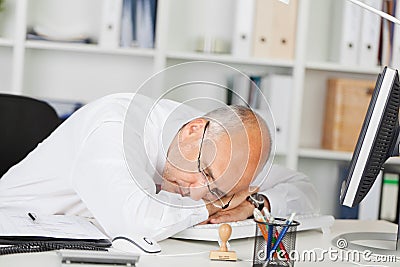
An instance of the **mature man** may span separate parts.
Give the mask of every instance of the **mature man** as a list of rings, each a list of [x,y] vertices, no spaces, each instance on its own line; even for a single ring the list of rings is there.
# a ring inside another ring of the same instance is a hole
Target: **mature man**
[[[316,192],[305,176],[274,165],[268,174],[269,168],[264,166],[270,151],[270,135],[264,122],[249,109],[237,106],[218,109],[204,115],[191,107],[169,100],[162,100],[155,104],[153,100],[144,96],[131,94],[117,94],[104,97],[85,106],[76,112],[23,160],[8,171],[0,180],[0,209],[51,214],[72,214],[94,218],[100,227],[110,236],[140,232],[159,240],[166,238],[190,226],[203,222],[217,223],[227,221],[244,219],[251,215],[254,205],[266,205],[275,216],[284,215],[293,211],[307,213],[316,211]],[[260,193],[258,204],[247,198],[256,191]],[[254,192],[249,191],[249,185],[254,185]]]

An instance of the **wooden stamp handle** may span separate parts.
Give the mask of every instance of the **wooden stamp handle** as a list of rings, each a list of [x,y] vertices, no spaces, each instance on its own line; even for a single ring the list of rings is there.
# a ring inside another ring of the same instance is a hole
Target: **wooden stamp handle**
[[[220,251],[226,252],[228,251],[227,246],[227,244],[226,244],[230,237],[232,232],[232,229],[230,225],[228,224],[222,224],[219,228],[219,235],[222,242],[220,247]]]

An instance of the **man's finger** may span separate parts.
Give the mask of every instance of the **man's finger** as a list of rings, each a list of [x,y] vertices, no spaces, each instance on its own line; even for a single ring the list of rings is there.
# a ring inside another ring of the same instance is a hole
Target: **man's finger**
[[[209,219],[211,224],[217,224],[227,222],[231,222],[233,221],[233,217],[231,213],[227,212],[223,212],[225,213],[221,213],[217,214],[211,218]]]

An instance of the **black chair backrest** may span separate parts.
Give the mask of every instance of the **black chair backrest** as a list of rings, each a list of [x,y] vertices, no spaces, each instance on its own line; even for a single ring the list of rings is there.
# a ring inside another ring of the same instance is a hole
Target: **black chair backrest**
[[[60,121],[54,109],[48,103],[35,99],[18,95],[0,94],[0,170],[0,177],[11,167],[20,161],[51,133],[60,123]]]

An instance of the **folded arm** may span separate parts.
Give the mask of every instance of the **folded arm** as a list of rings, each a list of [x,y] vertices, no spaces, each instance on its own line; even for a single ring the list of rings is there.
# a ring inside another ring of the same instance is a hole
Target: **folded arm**
[[[126,235],[139,233],[144,234],[158,240],[164,239],[190,226],[205,220],[208,216],[207,210],[202,201],[194,201],[189,198],[163,191],[156,194],[155,185],[152,178],[146,169],[150,164],[145,152],[137,144],[142,141],[138,136],[131,136],[136,139],[131,148],[137,161],[132,164],[130,171],[127,165],[124,156],[122,132],[122,123],[114,122],[105,122],[90,134],[82,147],[76,162],[75,167],[70,176],[70,181],[74,189],[96,220],[111,238],[117,235]],[[121,136],[116,136],[112,133],[121,132]],[[191,206],[196,208],[187,208]]]

